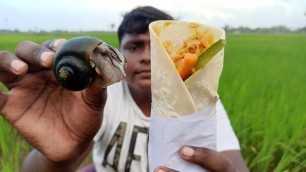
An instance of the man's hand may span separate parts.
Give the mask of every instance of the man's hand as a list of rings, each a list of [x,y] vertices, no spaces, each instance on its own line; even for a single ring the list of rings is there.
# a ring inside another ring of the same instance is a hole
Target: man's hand
[[[87,89],[76,92],[70,91],[65,89],[57,83],[52,71],[52,64],[54,52],[59,45],[63,43],[63,39],[46,43],[42,46],[29,41],[22,42],[16,48],[16,55],[5,51],[0,51],[0,80],[10,91],[6,93],[0,92],[0,112],[3,117],[14,126],[25,139],[34,147],[44,154],[50,161],[57,162],[66,162],[73,161],[84,152],[91,142],[96,133],[99,129],[102,121],[102,117],[101,112],[104,106],[106,99],[106,91],[100,85],[99,81],[96,77],[91,85]]]
[[[198,165],[205,169],[209,171],[216,172],[232,172],[239,171],[234,168],[234,167],[230,160],[224,155],[223,154],[210,149],[198,147],[189,146],[185,146],[180,149],[180,156],[185,160]],[[170,169],[166,167],[158,167],[153,171],[156,172],[177,172],[176,170]]]

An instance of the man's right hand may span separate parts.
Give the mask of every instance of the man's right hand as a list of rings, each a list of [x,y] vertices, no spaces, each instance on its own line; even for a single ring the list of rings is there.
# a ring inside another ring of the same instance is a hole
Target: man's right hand
[[[0,92],[0,112],[3,117],[14,126],[25,139],[34,147],[46,156],[47,159],[52,162],[67,162],[76,160],[86,149],[99,129],[102,121],[102,117],[101,112],[104,106],[106,99],[106,90],[101,87],[97,76],[91,85],[87,89],[76,92],[67,90],[58,84],[52,72],[52,63],[55,49],[64,41],[59,40],[47,43],[43,46],[27,41],[20,43],[16,48],[16,54],[12,54],[6,51],[0,51],[0,80],[10,91],[6,93]]]

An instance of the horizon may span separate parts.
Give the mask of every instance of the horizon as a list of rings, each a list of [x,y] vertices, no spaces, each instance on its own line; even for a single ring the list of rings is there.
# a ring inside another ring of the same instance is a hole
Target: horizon
[[[8,32],[15,33],[13,32],[19,33],[17,32],[24,33],[112,33],[116,34],[117,30],[110,30],[112,29],[106,30],[85,30],[81,31],[75,30],[47,30],[27,30],[9,29],[0,29],[0,33],[10,33]],[[233,27],[232,27],[228,25],[226,26],[222,27],[219,28],[225,29],[225,27],[229,27],[227,29],[228,32],[231,32],[235,30],[247,29],[252,32],[256,32],[257,29],[260,32],[258,33],[263,33],[270,30],[270,31],[275,30],[278,28],[282,27],[286,29],[288,29],[288,31],[283,30],[279,32],[285,33],[286,32],[301,32],[305,33],[306,31],[306,26],[300,28],[292,29],[285,26],[279,26],[263,27],[251,28],[243,26]]]

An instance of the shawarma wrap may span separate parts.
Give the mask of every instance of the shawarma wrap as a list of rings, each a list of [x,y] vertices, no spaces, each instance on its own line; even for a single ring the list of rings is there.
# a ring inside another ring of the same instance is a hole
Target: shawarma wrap
[[[218,28],[203,24],[179,21],[154,21],[149,26],[151,45],[151,74],[152,104],[153,112],[159,116],[169,118],[175,118],[193,114],[201,110],[206,107],[215,106],[218,99],[218,85],[223,66],[223,62],[225,39],[225,34],[224,30]]]
[[[188,145],[208,148],[216,151],[217,120],[216,119],[216,103],[218,99],[218,94],[217,92],[219,80],[223,66],[223,62],[225,39],[225,32],[221,29],[204,24],[176,21],[154,21],[149,26],[151,45],[151,75],[152,107],[149,137],[149,167],[152,172],[157,166],[165,166],[180,171],[184,171],[201,172],[205,171],[201,167],[183,160],[178,153],[180,148],[184,145]]]

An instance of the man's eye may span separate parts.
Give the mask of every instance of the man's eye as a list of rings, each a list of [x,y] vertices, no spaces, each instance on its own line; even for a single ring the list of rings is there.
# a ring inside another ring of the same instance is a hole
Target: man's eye
[[[136,46],[131,46],[127,47],[127,50],[131,52],[134,52],[138,50],[138,47]]]

